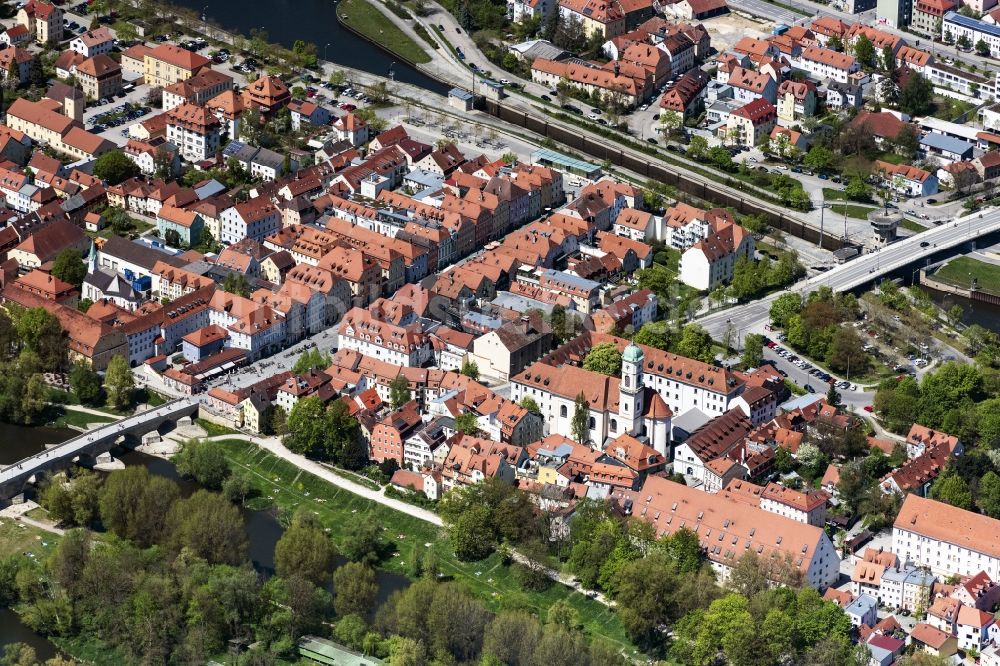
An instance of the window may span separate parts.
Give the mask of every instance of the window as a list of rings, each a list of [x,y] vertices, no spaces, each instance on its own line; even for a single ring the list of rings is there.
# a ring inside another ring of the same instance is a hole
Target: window
[[[564,417],[563,418],[567,417],[567,407],[563,404],[560,408],[560,417]]]

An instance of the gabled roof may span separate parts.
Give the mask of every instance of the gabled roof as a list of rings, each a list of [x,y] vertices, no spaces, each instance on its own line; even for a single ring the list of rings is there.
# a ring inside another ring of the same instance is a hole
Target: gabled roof
[[[143,55],[153,58],[188,71],[194,71],[206,65],[210,62],[207,58],[191,51],[182,48],[173,44],[163,43]]]

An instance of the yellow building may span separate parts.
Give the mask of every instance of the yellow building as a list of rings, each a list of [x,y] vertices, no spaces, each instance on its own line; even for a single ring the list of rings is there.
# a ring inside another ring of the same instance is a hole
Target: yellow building
[[[205,57],[171,44],[161,44],[144,55],[143,64],[144,82],[152,86],[165,87],[189,78],[211,62]]]
[[[78,65],[76,76],[85,95],[90,99],[94,100],[117,95],[122,89],[123,82],[121,69],[118,63],[106,55],[100,54],[87,59]]]

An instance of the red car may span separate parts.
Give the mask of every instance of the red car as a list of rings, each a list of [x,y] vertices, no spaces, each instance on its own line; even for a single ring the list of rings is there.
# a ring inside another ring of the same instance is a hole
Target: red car
[[[777,346],[775,342],[773,341],[768,341],[766,345],[767,347],[772,349],[776,347]]]
[[[871,413],[873,412],[873,406],[871,405],[867,405],[863,407],[864,411]]]
[[[343,110],[348,111],[352,111],[356,110],[357,106],[349,103],[342,103],[338,106]]]

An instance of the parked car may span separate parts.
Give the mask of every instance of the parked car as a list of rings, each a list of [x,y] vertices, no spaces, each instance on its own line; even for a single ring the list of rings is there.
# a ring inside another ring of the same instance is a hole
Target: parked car
[[[871,413],[873,412],[873,406],[871,405],[865,405],[863,408],[864,411]]]

